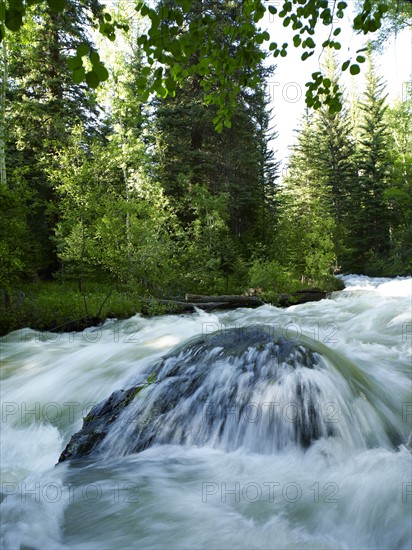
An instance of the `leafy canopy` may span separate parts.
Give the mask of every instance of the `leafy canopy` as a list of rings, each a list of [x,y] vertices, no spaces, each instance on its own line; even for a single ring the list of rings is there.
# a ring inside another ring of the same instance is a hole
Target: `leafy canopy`
[[[316,31],[321,24],[330,28],[329,37],[321,44],[322,48],[341,49],[339,38],[341,27],[335,25],[335,19],[343,19],[348,3],[342,0],[288,0],[284,1],[238,0],[161,0],[155,3],[135,0],[135,11],[148,22],[138,41],[146,55],[146,65],[137,83],[143,101],[153,92],[163,97],[175,94],[176,87],[189,78],[198,78],[205,93],[205,101],[217,107],[216,127],[220,128],[231,120],[241,86],[255,88],[260,79],[257,68],[266,54],[258,47],[266,43],[274,57],[287,57],[289,43],[278,44],[270,40],[270,34],[257,26],[267,11],[283,20],[283,26],[292,28],[292,46],[303,49],[301,59],[306,60],[314,54],[316,46]],[[90,87],[95,87],[108,78],[108,73],[95,50],[84,43],[69,61],[75,82],[86,81]],[[5,0],[0,3],[0,41],[4,38],[6,29],[13,32],[18,31],[22,25],[27,7],[46,2],[52,11],[58,13],[65,9],[66,0]],[[336,85],[319,71],[312,74],[312,80],[307,83],[306,102],[308,106],[317,109],[323,104],[327,105],[332,114],[342,109],[341,93]],[[390,10],[395,0],[362,0],[359,5],[357,13],[353,20],[353,28],[359,33],[373,33],[381,27],[384,14]],[[100,32],[110,40],[114,41],[117,29],[128,30],[128,26],[117,21],[108,13],[102,12],[97,22]],[[342,62],[342,70],[355,75],[361,71],[359,65],[365,61],[361,48],[355,57]],[[231,56],[229,45],[221,44],[222,22],[225,35],[230,36],[232,44],[236,47],[236,56]],[[88,57],[93,69],[86,72],[83,63],[83,57]],[[242,82],[234,76],[242,71]]]

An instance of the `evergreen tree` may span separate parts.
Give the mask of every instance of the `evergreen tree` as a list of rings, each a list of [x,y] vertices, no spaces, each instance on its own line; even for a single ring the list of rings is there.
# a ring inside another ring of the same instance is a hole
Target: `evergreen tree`
[[[389,149],[390,137],[385,115],[387,109],[386,98],[384,91],[385,86],[381,78],[377,76],[373,67],[371,53],[369,53],[368,68],[366,79],[366,88],[360,106],[362,121],[360,125],[360,134],[358,152],[359,185],[353,192],[356,199],[356,213],[354,217],[355,247],[358,252],[357,261],[358,269],[362,272],[379,271],[378,263],[388,258],[391,246],[391,215],[385,195],[388,188],[391,175],[391,161]]]
[[[343,109],[338,113],[331,113],[326,106],[322,106],[315,114],[313,130],[317,138],[317,145],[312,154],[313,162],[317,171],[316,179],[324,181],[323,206],[334,217],[336,230],[334,236],[334,240],[339,266],[345,270],[350,269],[351,250],[350,245],[350,236],[352,232],[352,214],[357,208],[353,191],[357,184],[356,149],[350,117],[345,101],[343,101]],[[331,53],[326,60],[324,69],[333,87],[338,83],[340,74],[336,60]]]
[[[278,257],[281,264],[289,269],[295,278],[312,281],[327,276],[336,265],[336,257],[333,237],[336,233],[336,224],[332,210],[332,188],[328,181],[328,175],[317,162],[314,154],[320,147],[321,135],[316,130],[316,115],[307,111],[303,120],[296,144],[293,148],[289,163],[288,175],[283,180],[283,190],[280,198],[282,208],[282,212],[277,229],[278,248],[279,252]]]
[[[394,106],[387,110],[386,117],[390,135],[389,147],[393,167],[389,187],[385,193],[392,216],[393,262],[393,273],[399,274],[403,273],[408,274],[412,269],[412,87],[411,82],[409,86],[405,86],[404,97],[396,102]]]
[[[196,219],[195,206],[192,201],[193,189],[197,186],[204,187],[210,193],[226,200],[229,216],[227,221],[231,237],[239,249],[248,254],[255,240],[265,240],[267,233],[267,214],[272,209],[274,182],[277,166],[267,145],[269,126],[269,119],[265,111],[267,104],[263,86],[254,91],[241,88],[245,75],[240,71],[227,75],[242,91],[232,119],[219,135],[214,131],[216,108],[207,104],[208,84],[195,77],[188,79],[184,86],[176,90],[176,96],[155,104],[156,142],[155,156],[158,178],[175,205],[184,227],[189,227]],[[237,45],[232,43],[228,34],[223,30],[229,25],[236,25],[237,11],[241,8],[233,2],[195,2],[191,13],[185,24],[207,12],[222,23],[219,47],[227,48],[234,58],[237,54]],[[272,70],[261,67],[262,80]],[[212,60],[204,60],[210,64]]]
[[[48,278],[57,267],[57,260],[51,238],[57,221],[56,196],[48,180],[47,172],[57,153],[68,141],[73,127],[81,123],[90,133],[95,131],[97,111],[93,92],[83,84],[74,84],[67,60],[82,42],[90,43],[85,26],[91,21],[92,13],[97,13],[100,8],[96,0],[79,3],[68,0],[66,10],[59,14],[52,12],[47,6],[39,5],[29,9],[27,23],[21,31],[10,36],[8,42],[8,69],[9,79],[6,106],[6,122],[9,129],[7,139],[6,158],[11,189],[25,187],[30,211],[28,222],[33,241],[31,262],[33,269],[32,275],[39,274]]]

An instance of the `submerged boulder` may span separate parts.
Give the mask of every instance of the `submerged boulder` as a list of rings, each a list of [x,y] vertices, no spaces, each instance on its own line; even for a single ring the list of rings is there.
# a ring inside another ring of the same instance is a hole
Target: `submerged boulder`
[[[242,328],[227,329],[194,338],[155,362],[149,368],[151,375],[148,384],[132,383],[129,388],[116,391],[106,400],[95,406],[84,419],[83,428],[73,436],[60,457],[59,462],[74,458],[122,455],[139,452],[155,444],[206,445],[227,450],[245,447],[255,452],[271,453],[290,445],[308,446],[314,440],[334,433],[334,424],[326,423],[320,408],[320,401],[328,401],[324,385],[318,383],[324,367],[321,356],[304,345],[284,339],[271,327],[263,324]]]

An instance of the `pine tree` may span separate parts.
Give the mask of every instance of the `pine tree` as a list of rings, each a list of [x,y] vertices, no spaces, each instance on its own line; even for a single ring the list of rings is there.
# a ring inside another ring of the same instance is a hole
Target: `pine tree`
[[[191,199],[193,189],[197,186],[205,187],[210,194],[227,198],[228,222],[231,237],[244,252],[251,249],[251,241],[264,239],[267,232],[267,214],[270,202],[273,198],[273,181],[276,175],[276,168],[271,151],[267,148],[269,120],[265,112],[267,102],[263,88],[253,91],[241,88],[245,76],[240,72],[227,76],[236,82],[242,92],[232,120],[218,135],[215,130],[216,108],[207,105],[207,84],[195,77],[188,79],[185,85],[176,91],[175,97],[155,104],[156,142],[155,160],[157,165],[158,175],[167,195],[173,200],[182,223],[186,227],[195,221],[196,217]],[[227,2],[194,2],[191,17],[195,18],[206,12],[221,21],[222,29],[220,47],[229,49],[234,58],[237,53],[236,46],[224,31],[225,25],[236,24],[235,17],[240,6]],[[263,80],[269,71],[261,67],[261,75]]]
[[[377,76],[374,69],[371,53],[369,53],[368,68],[366,76],[366,88],[360,106],[362,121],[360,128],[358,155],[359,183],[353,194],[357,199],[357,210],[354,222],[354,228],[356,232],[355,247],[358,252],[358,267],[363,272],[379,272],[378,262],[387,260],[391,247],[391,215],[385,195],[388,188],[391,174],[391,160],[389,150],[390,137],[385,117],[387,106],[384,91],[385,86],[381,77]]]
[[[28,205],[30,209],[29,226],[33,237],[32,274],[49,277],[58,266],[52,238],[57,221],[56,196],[47,176],[47,171],[54,161],[56,153],[69,141],[71,129],[79,124],[85,127],[90,134],[95,131],[97,111],[93,92],[84,85],[74,84],[67,61],[68,57],[73,54],[80,43],[90,41],[87,36],[87,25],[91,20],[91,12],[97,13],[100,8],[97,0],[90,0],[80,3],[70,0],[65,11],[59,14],[53,12],[45,5],[32,6],[28,12],[25,26],[17,33],[10,35],[8,43],[9,54],[8,59],[9,77],[6,106],[6,121],[9,131],[6,151],[10,188],[24,187],[29,198]]]
[[[393,168],[389,187],[385,193],[385,197],[388,201],[392,216],[393,260],[393,272],[399,274],[409,274],[412,268],[412,82],[404,90],[404,97],[396,102],[386,113],[386,119],[390,134],[390,154]]]
[[[334,237],[339,266],[344,270],[350,269],[351,250],[349,243],[352,230],[352,223],[351,219],[353,210],[357,208],[352,192],[357,183],[356,150],[352,124],[345,100],[341,111],[337,113],[331,113],[327,107],[323,106],[316,112],[313,130],[317,137],[317,144],[312,153],[313,162],[317,170],[317,180],[323,179],[325,188],[323,198],[323,203],[325,210],[329,211],[335,221],[336,231]],[[340,75],[336,59],[331,53],[327,58],[324,69],[333,87],[338,83]]]
[[[336,225],[332,210],[332,189],[328,182],[328,175],[316,161],[315,153],[320,147],[320,135],[316,130],[316,115],[307,111],[302,122],[302,126],[298,134],[297,142],[293,148],[289,163],[288,173],[282,182],[284,188],[281,195],[282,212],[277,229],[278,247],[279,251],[278,258],[281,264],[289,269],[295,278],[301,278],[305,280],[317,280],[328,275],[336,264],[334,237],[336,233]]]

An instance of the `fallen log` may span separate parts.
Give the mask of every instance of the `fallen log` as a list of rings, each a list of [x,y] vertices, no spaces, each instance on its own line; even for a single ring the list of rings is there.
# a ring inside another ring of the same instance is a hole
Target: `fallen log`
[[[223,302],[225,301],[217,302],[185,302],[172,300],[142,299],[142,313],[147,315],[160,314],[192,313],[196,311],[196,308],[206,311],[230,309],[233,309],[237,307],[257,307],[264,303],[246,306],[242,304],[238,304],[231,302]],[[158,313],[154,310],[160,305]]]
[[[266,303],[256,297],[239,295],[229,295],[213,296],[186,294],[185,301],[175,300],[153,299],[142,299],[142,314],[147,315],[170,314],[192,313],[199,309],[206,311],[233,309],[242,307],[255,308],[263,305]],[[308,290],[303,290],[292,293],[279,293],[272,299],[270,303],[278,307],[287,307],[313,301],[318,301],[325,298],[327,293],[316,289],[310,289]]]
[[[211,304],[214,302],[220,305],[214,309],[226,309],[231,307],[235,308],[240,307],[259,307],[266,303],[255,296],[233,295],[210,296],[186,294],[185,298],[186,302],[196,304],[198,308],[203,308],[203,304]],[[274,296],[270,302],[273,305],[280,307],[288,307],[292,305],[296,305],[306,303],[312,301],[318,301],[325,298],[327,293],[315,288],[305,290],[301,290],[291,293],[280,293]],[[224,304],[228,304],[226,308]]]
[[[185,298],[186,302],[195,303],[212,303],[214,302],[219,303],[236,304],[241,304],[240,308],[241,307],[257,307],[265,303],[261,300],[253,296],[235,295],[207,296],[202,295],[186,294]]]
[[[274,305],[281,307],[288,307],[292,305],[296,305],[303,304],[309,302],[315,301],[319,301],[326,298],[327,293],[322,291],[315,292],[311,291],[298,291],[289,294],[283,293],[278,295],[277,301]]]

